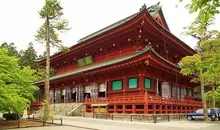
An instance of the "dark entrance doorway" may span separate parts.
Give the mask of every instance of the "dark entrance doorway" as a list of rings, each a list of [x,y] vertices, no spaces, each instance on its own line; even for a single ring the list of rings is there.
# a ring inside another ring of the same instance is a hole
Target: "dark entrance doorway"
[[[105,97],[105,90],[104,92],[100,92],[98,93],[98,97]]]
[[[84,93],[84,99],[87,98],[91,98],[91,94],[89,93]]]
[[[71,94],[71,98],[72,102],[76,102],[76,92],[75,92]]]

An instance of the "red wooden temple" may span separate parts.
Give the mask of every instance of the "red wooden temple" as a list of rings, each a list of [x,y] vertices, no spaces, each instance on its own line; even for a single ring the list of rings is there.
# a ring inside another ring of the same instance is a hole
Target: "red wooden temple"
[[[197,85],[189,81],[193,76],[184,76],[180,73],[180,69],[177,63],[184,57],[188,55],[192,55],[196,52],[171,33],[164,17],[161,7],[158,3],[147,8],[145,5],[136,13],[111,25],[100,30],[79,40],[77,44],[73,45],[68,52],[62,52],[51,56],[51,65],[56,71],[56,75],[50,78],[50,103],[77,102],[84,102],[86,112],[94,112],[96,108],[104,108],[107,113],[183,113],[190,112],[202,106],[201,102],[194,100],[194,89]],[[35,83],[41,90],[38,96],[39,100],[44,92],[44,82],[40,81]],[[45,59],[37,62],[40,65],[45,65]],[[31,107],[37,107],[40,103],[34,102]]]

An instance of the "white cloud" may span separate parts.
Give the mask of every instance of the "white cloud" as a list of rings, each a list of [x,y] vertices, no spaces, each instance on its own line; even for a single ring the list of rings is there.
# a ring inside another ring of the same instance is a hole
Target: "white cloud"
[[[138,12],[141,7],[145,2],[147,6],[149,6],[158,2],[159,0],[108,0],[61,0],[61,3],[64,8],[64,18],[69,20],[69,24],[72,29],[66,33],[61,35],[64,45],[69,46],[73,45],[81,38],[126,17]],[[1,18],[0,31],[0,43],[7,42],[14,42],[18,49],[26,49],[29,42],[34,42],[35,47],[38,53],[42,53],[45,49],[44,45],[35,42],[34,37],[38,28],[39,28],[43,21],[39,17],[38,12],[43,5],[45,0],[0,0],[0,14]],[[172,33],[188,44],[189,46],[194,47],[197,42],[192,38],[180,35],[183,31],[183,27],[190,24],[194,17],[193,15],[188,14],[187,10],[181,5],[177,8],[174,6],[179,2],[176,0],[160,0],[165,17]],[[220,18],[218,17],[215,23],[220,23]]]

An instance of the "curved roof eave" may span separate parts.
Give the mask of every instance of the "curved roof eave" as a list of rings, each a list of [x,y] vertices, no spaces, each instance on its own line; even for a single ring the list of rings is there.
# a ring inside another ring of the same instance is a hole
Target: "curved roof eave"
[[[169,31],[171,30],[168,30],[168,29],[164,27],[160,24],[150,15],[148,11],[145,11],[148,16],[148,17],[152,18],[150,20],[154,22],[157,26],[164,30],[173,37],[176,38],[180,43],[181,41],[181,45],[182,44],[187,47],[187,48],[191,50],[192,54],[195,54],[197,52],[188,45],[176,36]]]
[[[167,63],[176,68],[180,69],[180,67],[175,64],[174,64],[160,56],[157,52],[155,52],[151,45],[147,45],[144,49],[135,53],[122,57],[120,57],[116,59],[114,59],[107,61],[101,63],[95,64],[85,67],[75,70],[67,72],[62,74],[56,75],[50,78],[50,80],[54,80],[73,75],[78,74],[89,71],[104,67],[105,67],[115,64],[130,60],[139,56],[146,53],[147,52],[151,52],[157,57],[163,61]],[[34,84],[36,84],[44,82],[43,79],[42,81],[38,81],[33,83]]]

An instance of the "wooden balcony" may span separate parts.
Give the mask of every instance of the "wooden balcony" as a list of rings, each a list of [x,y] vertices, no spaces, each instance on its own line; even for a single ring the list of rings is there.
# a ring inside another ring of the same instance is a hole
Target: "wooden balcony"
[[[159,96],[141,95],[137,95],[139,96],[125,96],[109,97],[105,98],[89,99],[85,99],[85,104],[146,104],[144,103],[153,104],[161,104],[174,105],[178,105],[195,106],[202,106],[202,103],[199,101],[195,101],[192,99],[187,99],[183,100],[179,99],[165,98],[163,98]]]

